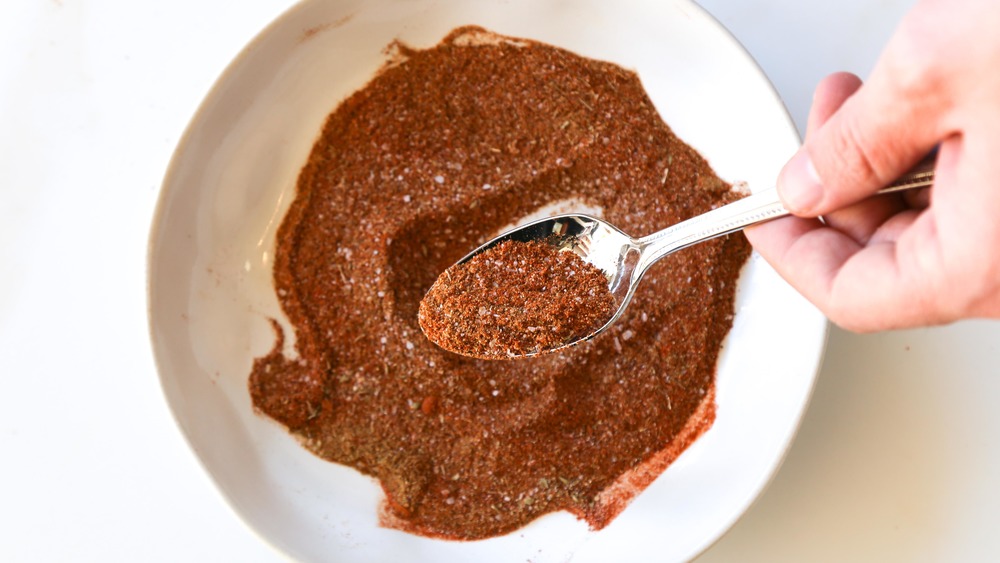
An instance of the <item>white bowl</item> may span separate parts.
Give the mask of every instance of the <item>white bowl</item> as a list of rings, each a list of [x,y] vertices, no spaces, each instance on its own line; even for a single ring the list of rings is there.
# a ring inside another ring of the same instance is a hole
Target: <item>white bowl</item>
[[[477,542],[451,542],[420,537],[377,526],[378,484],[354,470],[322,461],[299,446],[278,424],[252,412],[246,382],[253,358],[267,353],[274,341],[268,318],[282,318],[272,286],[271,267],[275,231],[294,192],[296,177],[327,114],[347,95],[365,84],[384,60],[382,49],[397,37],[414,46],[432,46],[459,25],[476,24],[500,33],[539,40],[636,70],[665,120],[680,137],[701,152],[724,180],[748,182],[751,188],[768,186],[799,143],[796,131],[766,78],[731,36],[699,8],[687,0],[635,0],[626,2],[547,0],[306,0],[283,15],[250,44],[221,77],[188,128],[166,176],[149,247],[149,303],[152,338],[165,396],[193,450],[236,511],[265,539],[295,558],[313,561],[613,561],[690,559],[716,541],[745,511],[780,465],[808,400],[825,342],[826,320],[755,255],[742,273],[737,299],[737,316],[718,365],[716,423],[605,529],[594,533],[568,513],[550,514],[509,535]]]

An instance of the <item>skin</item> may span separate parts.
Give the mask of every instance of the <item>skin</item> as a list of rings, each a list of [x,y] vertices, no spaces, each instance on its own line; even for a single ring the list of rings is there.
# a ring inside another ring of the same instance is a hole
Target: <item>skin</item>
[[[833,74],[817,85],[803,146],[785,166],[777,182],[780,197],[793,216],[746,229],[746,235],[757,251],[793,286],[841,327],[860,332],[941,324],[965,318],[1000,318],[1000,34],[1000,3],[981,0],[928,0],[919,3],[904,19],[883,52],[867,83],[848,73]],[[938,146],[935,185],[926,191],[870,198],[872,194],[906,171]]]

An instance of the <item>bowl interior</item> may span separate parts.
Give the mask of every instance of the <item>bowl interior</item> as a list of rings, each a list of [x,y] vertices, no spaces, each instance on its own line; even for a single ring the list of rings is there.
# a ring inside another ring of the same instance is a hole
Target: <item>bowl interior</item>
[[[549,514],[512,535],[475,542],[449,542],[413,536],[377,526],[378,484],[354,471],[313,457],[275,423],[253,412],[246,386],[252,360],[270,350],[274,336],[267,319],[282,319],[271,281],[274,234],[293,195],[296,177],[327,114],[345,97],[365,84],[384,60],[383,48],[397,38],[417,47],[432,46],[456,26],[474,24],[504,34],[539,40],[636,70],[665,121],[728,181],[747,181],[751,189],[767,187],[798,144],[797,133],[770,84],[739,44],[702,10],[686,0],[635,0],[623,3],[550,0],[354,0],[304,0],[263,31],[230,66],[207,97],[177,149],[166,178],[149,245],[149,310],[153,343],[165,395],[187,440],[227,499],[250,526],[288,555],[307,560],[567,560],[581,561],[689,559],[711,544],[744,512],[780,464],[808,400],[825,341],[826,320],[755,255],[744,269],[737,298],[737,317],[718,364],[716,424],[604,530],[595,533],[567,513]]]

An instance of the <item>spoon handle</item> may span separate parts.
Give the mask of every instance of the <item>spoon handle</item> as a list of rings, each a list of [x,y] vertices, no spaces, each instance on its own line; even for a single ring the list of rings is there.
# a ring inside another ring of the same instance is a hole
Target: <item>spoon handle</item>
[[[704,241],[737,231],[751,225],[785,216],[791,214],[782,204],[775,188],[768,188],[721,207],[676,224],[668,228],[639,239],[635,242],[641,248],[641,257],[636,266],[636,274],[641,276],[648,266],[670,253]],[[933,159],[923,162],[909,172],[878,192],[878,195],[912,189],[932,186],[934,178]]]

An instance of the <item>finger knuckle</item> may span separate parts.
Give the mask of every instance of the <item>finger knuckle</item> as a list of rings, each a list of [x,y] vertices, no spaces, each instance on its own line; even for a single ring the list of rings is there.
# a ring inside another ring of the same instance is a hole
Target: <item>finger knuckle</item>
[[[859,307],[860,302],[857,297],[838,293],[835,288],[827,302],[819,304],[820,308],[831,322],[842,329],[857,333],[869,333],[883,328],[884,318],[880,315],[872,316],[870,310]]]
[[[887,158],[884,146],[871,140],[871,136],[864,132],[865,127],[860,112],[845,113],[840,125],[829,140],[830,150],[825,151],[832,161],[825,164],[827,168],[824,180],[829,179],[834,185],[828,187],[853,189],[857,187],[887,182],[881,171],[886,169]]]
[[[947,50],[946,46],[941,44],[941,33],[935,30],[936,24],[929,15],[919,12],[910,15],[903,23],[887,48],[886,53],[881,62],[888,80],[888,86],[898,98],[929,105],[939,99],[942,93],[949,83],[947,73],[954,63],[941,59]]]
[[[831,310],[826,314],[829,320],[841,329],[860,334],[871,333],[879,330],[879,327],[869,319],[858,316],[855,312],[835,310]]]

